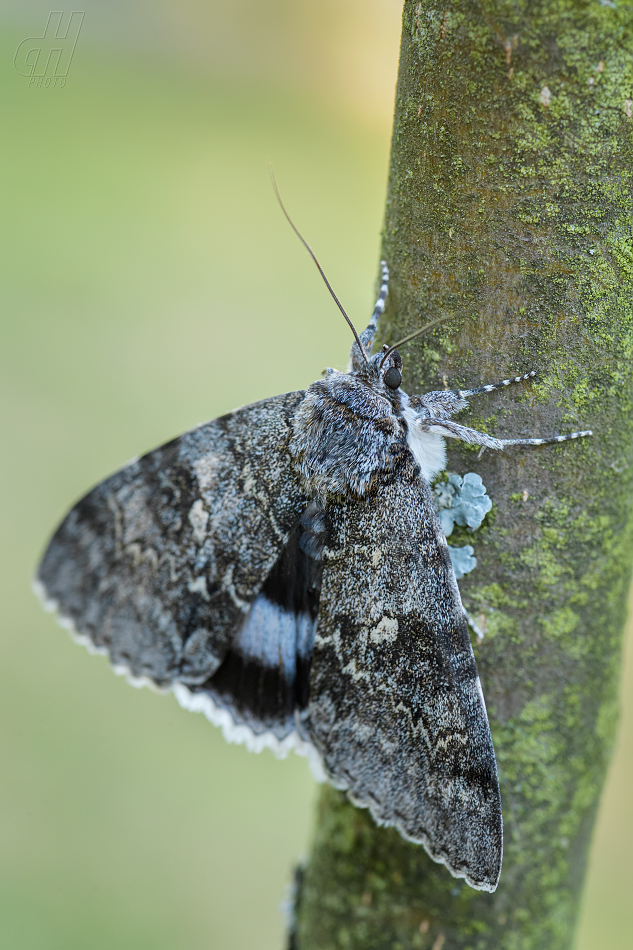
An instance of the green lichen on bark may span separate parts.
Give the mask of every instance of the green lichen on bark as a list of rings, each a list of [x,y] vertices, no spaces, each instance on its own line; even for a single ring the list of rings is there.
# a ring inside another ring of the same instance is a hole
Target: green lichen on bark
[[[593,439],[475,459],[474,451],[456,445],[448,456],[451,471],[479,471],[495,506],[477,537],[478,569],[460,583],[465,606],[486,626],[486,639],[475,650],[487,701],[500,774],[505,826],[504,868],[495,895],[473,891],[392,830],[381,828],[332,788],[323,790],[312,856],[303,876],[294,940],[298,950],[468,949],[557,950],[571,946],[591,829],[614,738],[621,639],[632,560],[633,438],[633,7],[594,0],[454,0],[440,4],[406,1],[383,248],[392,273],[389,305],[381,328],[382,340],[392,339],[442,313],[452,317],[442,330],[404,352],[406,390],[475,385],[536,369],[536,382],[476,400],[462,421],[504,437],[541,435],[592,427]]]

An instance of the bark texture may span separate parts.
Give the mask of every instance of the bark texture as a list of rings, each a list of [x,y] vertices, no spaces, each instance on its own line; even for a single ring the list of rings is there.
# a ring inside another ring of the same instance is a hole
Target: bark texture
[[[392,830],[381,828],[332,788],[323,789],[312,855],[298,887],[294,944],[298,950],[407,950],[411,948],[482,950],[557,950],[571,946],[593,822],[615,735],[621,642],[632,560],[633,440],[633,8],[606,0],[432,0],[406,1],[383,247],[393,278],[380,341],[393,339],[445,312],[453,318],[438,331],[403,351],[406,391],[473,386],[536,369],[536,380],[475,401],[460,421],[502,437],[539,436],[591,427],[593,439],[476,458],[476,451],[456,444],[449,453],[450,470],[479,472],[495,505],[481,530],[450,543],[473,543],[479,567],[460,583],[464,604],[486,628],[484,643],[475,646],[499,765],[505,826],[504,867],[494,895],[474,891]]]

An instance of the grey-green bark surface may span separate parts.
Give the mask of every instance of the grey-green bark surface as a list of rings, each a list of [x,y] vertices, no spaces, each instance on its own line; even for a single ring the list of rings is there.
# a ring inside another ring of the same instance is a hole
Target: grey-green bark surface
[[[480,564],[460,585],[465,605],[485,625],[486,637],[476,648],[499,766],[505,825],[504,863],[499,889],[492,895],[474,891],[392,830],[381,828],[332,788],[323,789],[312,853],[297,896],[296,950],[443,948],[526,950],[571,946],[591,831],[615,733],[620,650],[632,556],[631,526],[633,418],[633,268],[632,215],[633,7],[608,0],[455,0],[441,4],[406,1],[383,247],[393,278],[381,340],[391,340],[443,313],[453,317],[440,331],[404,350],[406,391],[476,385],[536,369],[536,381],[475,401],[460,421],[503,437],[536,436],[592,427],[593,439],[482,457],[460,444],[450,450],[449,469],[480,472],[495,506],[481,530],[470,537]]]

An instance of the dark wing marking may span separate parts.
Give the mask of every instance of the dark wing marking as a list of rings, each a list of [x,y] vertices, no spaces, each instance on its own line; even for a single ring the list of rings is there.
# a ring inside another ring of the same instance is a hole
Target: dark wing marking
[[[251,748],[266,745],[283,754],[290,746],[297,747],[297,718],[307,706],[309,669],[317,619],[321,578],[320,539],[309,516],[311,504],[301,521],[292,531],[287,543],[257,597],[244,624],[232,642],[219,668],[206,682],[189,688],[194,697],[188,703],[207,712],[208,717],[222,725],[225,711],[229,713],[236,727],[246,726],[252,735],[248,741]],[[225,733],[231,739],[233,730],[225,728]]]
[[[200,426],[135,461],[98,485],[72,509],[53,537],[38,569],[37,581],[45,598],[90,646],[108,654],[114,666],[164,687],[182,683],[181,692],[206,682],[219,667],[308,503],[292,466],[288,450],[294,415],[305,394],[297,392],[265,400]]]
[[[497,886],[502,856],[502,818],[495,758],[481,687],[446,543],[432,508],[429,489],[419,476],[409,453],[404,449],[391,476],[385,475],[365,499],[346,497],[329,505],[319,616],[312,661],[308,729],[333,783],[346,790],[354,803],[369,807],[377,822],[395,826],[407,839],[423,844],[431,857],[476,888],[491,891]]]

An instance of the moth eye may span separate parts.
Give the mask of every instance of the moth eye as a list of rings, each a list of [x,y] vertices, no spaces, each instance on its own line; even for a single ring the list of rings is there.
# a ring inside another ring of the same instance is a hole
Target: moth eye
[[[393,366],[388,369],[384,375],[384,382],[389,388],[396,389],[399,387],[402,379],[400,371],[395,367]]]

